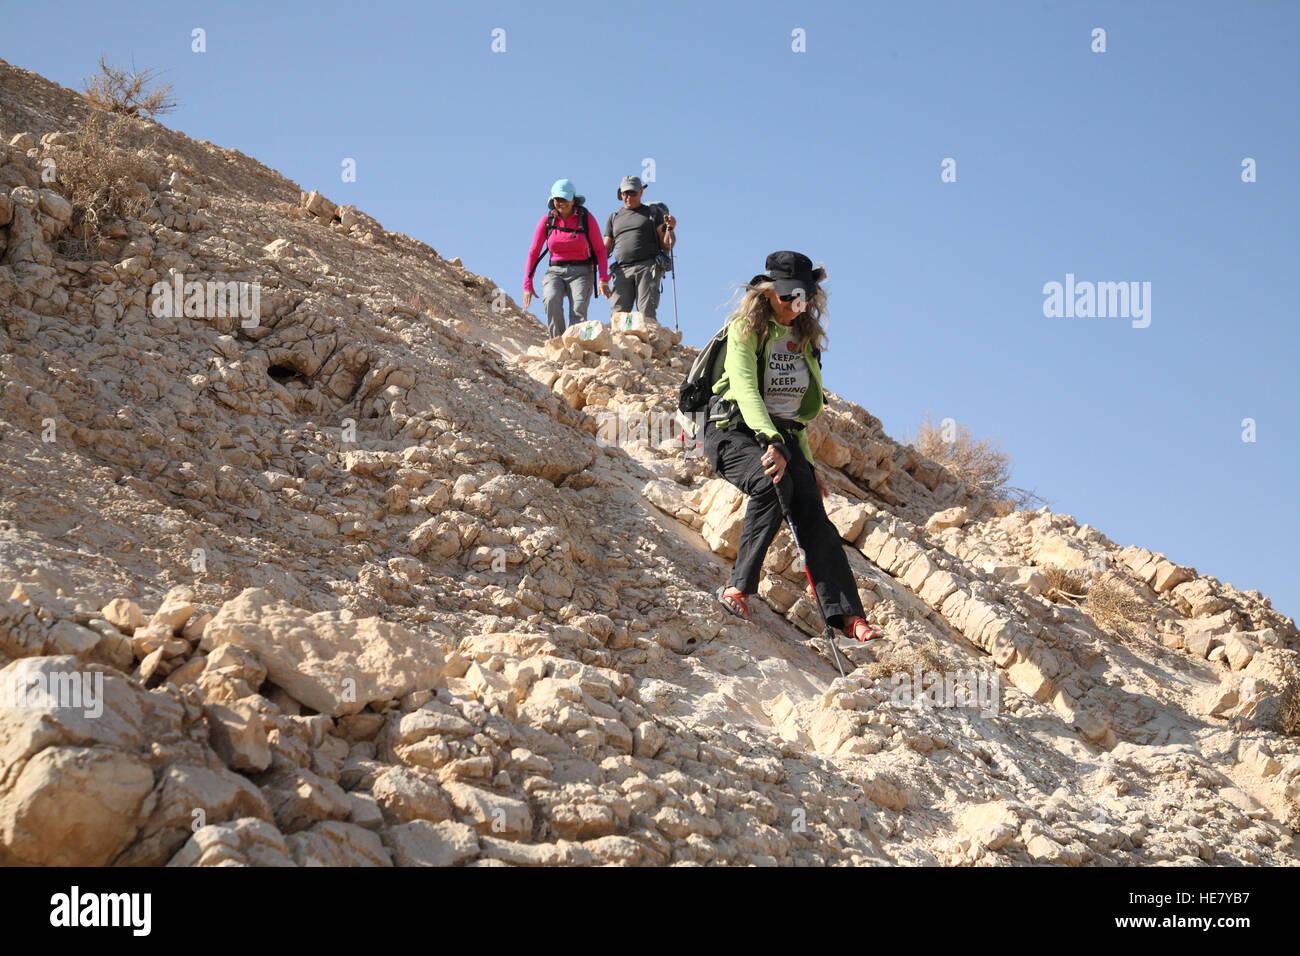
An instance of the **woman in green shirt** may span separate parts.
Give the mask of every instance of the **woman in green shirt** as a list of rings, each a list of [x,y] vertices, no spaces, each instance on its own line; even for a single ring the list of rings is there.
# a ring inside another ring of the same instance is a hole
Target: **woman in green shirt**
[[[750,616],[747,597],[756,592],[764,556],[782,521],[781,495],[799,536],[826,621],[861,642],[885,637],[864,619],[860,597],[837,530],[827,516],[821,499],[828,493],[815,469],[804,426],[822,411],[823,397],[819,357],[825,335],[821,322],[827,296],[820,286],[826,272],[800,253],[783,250],[767,256],[766,271],[750,281],[730,319],[724,371],[715,384],[703,435],[704,452],[715,471],[749,496],[736,561],[728,586],[718,589],[718,599],[729,611],[746,620]]]

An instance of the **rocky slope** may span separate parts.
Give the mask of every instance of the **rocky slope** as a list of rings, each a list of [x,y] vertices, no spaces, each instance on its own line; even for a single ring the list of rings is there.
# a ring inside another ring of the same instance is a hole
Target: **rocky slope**
[[[654,323],[554,341],[487,278],[238,154],[140,120],[118,144],[145,170],[140,214],[113,221],[91,255],[72,236],[81,217],[56,178],[89,107],[75,94],[0,61],[0,392],[0,694],[0,863],[70,864],[971,864],[1294,863],[1300,748],[1286,727],[1300,635],[1267,601],[1049,511],[1021,512],[981,499],[933,462],[891,439],[868,412],[835,396],[810,438],[834,488],[828,503],[885,644],[853,649],[844,679],[815,644],[816,616],[785,531],[770,551],[754,624],[727,617],[709,599],[733,555],[744,501],[664,425],[690,351]],[[206,300],[166,314],[152,288],[184,280],[256,285],[260,315],[214,315]]]

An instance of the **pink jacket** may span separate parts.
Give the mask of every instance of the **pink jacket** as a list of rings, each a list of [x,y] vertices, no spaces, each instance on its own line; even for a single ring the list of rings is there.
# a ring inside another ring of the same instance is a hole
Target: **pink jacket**
[[[548,239],[546,235],[546,224],[547,216],[543,216],[537,225],[528,254],[526,269],[532,269],[545,241],[549,250],[552,264],[569,261],[582,261],[589,258],[587,242],[581,235],[553,230]],[[588,211],[588,236],[596,256],[599,281],[609,282],[608,257],[596,218]],[[562,220],[557,217],[557,224],[575,230],[579,225],[577,212]],[[525,276],[524,291],[535,292],[532,274],[530,270]]]

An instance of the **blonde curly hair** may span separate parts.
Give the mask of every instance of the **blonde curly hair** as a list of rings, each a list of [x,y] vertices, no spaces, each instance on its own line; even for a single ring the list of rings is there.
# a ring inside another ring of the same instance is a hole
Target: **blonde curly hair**
[[[738,286],[732,301],[740,300],[728,316],[728,323],[739,322],[741,331],[745,335],[761,335],[774,317],[774,311],[765,293],[776,288],[771,281]],[[822,321],[826,308],[827,292],[819,281],[813,295],[807,298],[805,310],[797,315],[791,327],[803,341],[811,340],[814,346],[820,350],[825,350],[827,337]]]

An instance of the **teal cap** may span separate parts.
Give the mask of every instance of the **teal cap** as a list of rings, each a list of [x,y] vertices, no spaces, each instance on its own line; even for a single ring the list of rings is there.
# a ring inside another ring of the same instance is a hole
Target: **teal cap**
[[[559,179],[553,185],[551,191],[551,198],[560,198],[574,202],[579,205],[584,205],[585,197],[576,195],[576,188],[570,180],[566,179]]]

